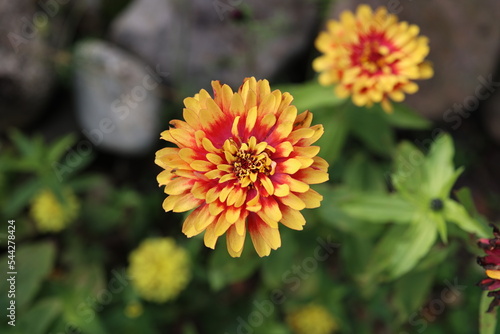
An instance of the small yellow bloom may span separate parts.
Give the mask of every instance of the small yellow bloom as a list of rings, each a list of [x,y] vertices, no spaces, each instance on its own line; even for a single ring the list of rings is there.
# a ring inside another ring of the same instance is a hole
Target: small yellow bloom
[[[388,13],[386,8],[380,6],[374,13],[368,5],[359,5],[355,15],[349,11],[343,11],[339,21],[332,20],[327,23],[327,31],[321,32],[315,42],[317,49],[324,54],[314,60],[313,65],[315,71],[320,72],[319,79],[320,84],[325,85],[337,84],[335,91],[339,97],[346,97],[351,96],[354,103],[358,106],[371,106],[375,103],[380,103],[386,112],[392,112],[391,100],[398,102],[404,100],[405,94],[412,94],[418,91],[418,85],[411,80],[426,79],[433,76],[433,70],[430,64],[423,59],[429,54],[428,38],[419,35],[419,27],[415,25],[410,25],[406,22],[399,22],[396,16]]]
[[[59,232],[75,220],[78,215],[80,205],[76,196],[69,188],[63,190],[64,198],[64,203],[58,199],[54,193],[50,189],[45,189],[39,192],[34,198],[31,205],[31,215],[39,231],[44,232]]]
[[[142,304],[138,301],[133,301],[127,305],[124,311],[125,315],[129,318],[133,319],[139,317],[143,312],[143,308]]]
[[[157,177],[159,185],[165,185],[165,192],[169,195],[162,204],[165,211],[182,212],[195,209],[185,220],[182,230],[189,238],[204,232],[204,241],[206,246],[213,249],[219,237],[226,234],[228,252],[233,258],[241,255],[247,231],[259,256],[268,256],[271,250],[281,246],[279,227],[280,223],[291,229],[301,230],[306,222],[300,211],[305,208],[317,208],[323,197],[309,186],[328,181],[328,163],[317,155],[321,148],[311,145],[321,137],[324,131],[321,125],[311,126],[313,115],[308,110],[300,113],[292,103],[293,97],[288,93],[277,90],[272,91],[267,80],[257,80],[252,77],[244,80],[243,84],[236,93],[227,85],[222,85],[217,81],[212,81],[213,97],[204,89],[194,96],[185,99],[184,120],[172,120],[170,129],[163,132],[161,138],[178,146],[163,148],[156,153],[155,163],[164,169]]]
[[[179,293],[186,287],[191,278],[189,258],[187,252],[182,248],[177,246],[172,238],[151,238],[142,242],[139,247],[132,252],[129,257],[130,264],[128,270],[133,285],[142,298],[149,301],[160,303],[176,298]]]
[[[333,317],[324,307],[313,304],[309,304],[291,313],[287,318],[287,322],[288,324],[295,334],[330,334],[338,329],[338,325]]]

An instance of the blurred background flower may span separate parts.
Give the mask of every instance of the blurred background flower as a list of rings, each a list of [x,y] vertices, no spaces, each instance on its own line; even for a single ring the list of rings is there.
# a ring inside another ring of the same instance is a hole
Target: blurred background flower
[[[175,244],[175,241],[171,238],[145,239],[129,256],[130,265],[129,263],[128,273],[131,278],[132,284],[142,298],[148,301],[162,303],[175,298],[188,284],[191,277],[191,273],[189,257],[186,251]]]
[[[309,304],[290,313],[287,318],[287,322],[295,334],[332,334],[338,330],[338,326],[333,316],[328,311],[328,310],[321,306],[316,304]]]
[[[58,232],[65,228],[69,224],[77,217],[80,206],[77,198],[70,188],[63,189],[63,198],[57,198],[56,196],[51,190],[47,189],[42,190],[33,198],[31,206],[31,215],[37,227],[40,232]]]
[[[355,13],[348,11],[342,13],[339,21],[332,20],[327,23],[327,31],[321,32],[316,40],[315,46],[324,54],[312,61],[314,69],[320,73],[318,80],[323,85],[337,84],[334,92],[341,98],[351,96],[354,103],[358,106],[366,106],[370,107],[375,103],[381,103],[383,108],[387,113],[392,111],[390,100],[400,102],[404,100],[404,94],[412,94],[418,91],[418,86],[413,80],[430,78],[434,74],[430,62],[424,61],[429,52],[428,39],[422,36],[418,36],[420,29],[414,24],[410,25],[406,22],[398,22],[397,16],[388,13],[386,7],[380,7],[374,11],[367,5],[359,5]]]
[[[124,312],[126,316],[133,319],[134,318],[136,318],[142,315],[143,313],[143,308],[142,304],[138,301],[134,301],[126,305]]]

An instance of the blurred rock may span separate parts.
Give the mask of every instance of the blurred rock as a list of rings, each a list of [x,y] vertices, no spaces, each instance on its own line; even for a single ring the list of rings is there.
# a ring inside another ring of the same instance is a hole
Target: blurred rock
[[[135,0],[111,25],[111,36],[112,40],[139,55],[153,66],[159,65],[171,74],[168,79],[179,87],[189,88],[193,91],[209,86],[210,80],[220,80],[233,86],[239,86],[244,77],[270,78],[285,67],[288,62],[310,46],[317,25],[318,11],[318,0],[276,0],[271,3],[265,0],[246,1],[206,0],[181,1],[169,0]]]
[[[338,19],[340,12],[346,9],[355,9],[358,4],[365,3],[375,8],[379,6],[385,6],[402,20],[419,26],[422,34],[429,37],[431,50],[428,59],[433,62],[435,74],[432,79],[419,81],[420,91],[407,97],[406,102],[424,116],[436,120],[443,120],[443,114],[456,103],[461,103],[469,96],[474,95],[479,76],[486,78],[495,71],[498,62],[500,50],[500,26],[498,18],[500,17],[500,2],[496,0],[486,0],[479,3],[468,0],[437,0],[433,1],[407,0],[337,0],[328,17]]]
[[[158,87],[161,80],[154,71],[128,53],[105,42],[94,40],[78,43],[75,49],[74,82],[77,114],[84,134],[98,147],[122,154],[136,154],[147,153],[159,136],[159,122],[160,100],[157,93]]]
[[[51,61],[50,49],[42,37],[43,31],[49,24],[49,16],[41,10],[37,10],[36,3],[30,0],[20,0],[16,1],[0,0],[0,100],[0,131],[10,127],[24,126],[34,120],[44,107],[54,86],[55,74]]]

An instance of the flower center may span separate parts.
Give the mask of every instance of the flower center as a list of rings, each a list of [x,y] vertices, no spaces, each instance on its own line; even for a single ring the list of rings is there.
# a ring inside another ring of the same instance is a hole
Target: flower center
[[[270,175],[274,174],[276,163],[270,159],[270,155],[276,150],[265,142],[257,143],[256,138],[252,136],[248,141],[248,143],[243,143],[239,146],[232,138],[225,141],[224,148],[224,152],[227,162],[231,164],[233,173],[239,180],[242,187],[253,186],[253,183],[257,181],[259,174]]]
[[[248,151],[240,149],[236,155],[236,160],[233,165],[235,174],[240,180],[248,178],[253,182],[255,182],[259,173],[263,173],[269,175],[271,169],[271,165],[272,161],[269,157],[268,153],[264,152],[256,155],[248,152]]]
[[[371,42],[364,45],[363,50],[360,57],[360,62],[363,66],[364,69],[372,73],[379,71],[385,64],[384,59],[384,55],[382,54],[387,47],[380,46],[378,42]]]
[[[376,74],[384,71],[384,68],[388,66],[386,56],[390,53],[390,49],[384,42],[381,36],[376,34],[362,37],[359,43],[352,46],[351,59],[352,64],[359,66],[363,69],[364,72],[371,74]]]

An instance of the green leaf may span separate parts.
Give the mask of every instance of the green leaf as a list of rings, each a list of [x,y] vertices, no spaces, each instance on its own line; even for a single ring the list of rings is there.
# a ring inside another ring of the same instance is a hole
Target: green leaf
[[[436,239],[437,228],[424,216],[420,216],[422,217],[413,222],[401,237],[400,241],[394,249],[391,258],[391,265],[389,268],[389,277],[393,279],[397,278],[413,269],[418,263],[429,251]]]
[[[458,246],[458,244],[448,245],[444,246],[440,245],[436,245],[432,248],[431,253],[432,251],[432,256],[428,256],[422,259],[416,267],[415,266],[414,272],[425,271],[437,266],[440,266],[445,261],[449,254],[451,254],[454,246]]]
[[[381,273],[386,273],[380,278],[383,280],[390,280],[398,278],[413,269],[423,257],[427,254],[434,243],[437,235],[437,230],[435,225],[422,215],[409,225],[393,225],[389,229],[383,236],[373,251],[370,260],[370,271],[366,278],[369,282],[377,275]]]
[[[10,196],[6,203],[4,210],[4,215],[12,217],[18,215],[21,210],[25,208],[25,207],[33,198],[41,188],[41,184],[39,180],[35,179],[30,179],[12,191]]]
[[[64,191],[63,184],[60,182],[50,174],[51,175],[44,175],[42,178],[42,182],[44,186],[44,188],[48,188],[54,195],[59,202],[64,205],[67,205],[67,198]]]
[[[290,334],[289,330],[284,324],[276,322],[272,322],[272,320],[266,320],[266,321],[259,330],[262,330],[262,333],[283,334]]]
[[[347,117],[345,108],[339,107],[340,108],[325,109],[321,109],[314,114],[314,118],[317,123],[323,125],[325,131],[323,135],[315,144],[321,148],[319,155],[332,165],[338,158],[343,148],[349,132],[349,118]]]
[[[60,183],[65,181],[85,168],[92,162],[94,158],[94,154],[90,153],[87,155],[79,155],[70,152],[62,162],[52,161],[49,166],[50,176],[56,178]],[[71,154],[71,160],[69,154]]]
[[[368,149],[383,156],[390,156],[394,153],[395,147],[395,143],[394,132],[382,111],[375,109],[360,108],[353,105],[349,105],[348,112],[350,119],[352,133],[364,143]]]
[[[35,140],[31,141],[28,137],[24,136],[19,130],[15,129],[9,133],[9,136],[12,141],[16,147],[21,153],[22,155],[26,157],[30,157],[36,155],[37,145],[33,145]]]
[[[355,195],[352,191],[342,187],[330,188],[332,187],[321,187],[319,192],[324,196],[321,206],[317,210],[324,223],[337,229],[347,233],[353,233],[357,234],[362,230],[365,234],[369,228],[365,222],[356,219],[347,214],[341,207],[341,206],[347,202],[352,201]],[[377,226],[371,225],[372,228]]]
[[[110,304],[106,309],[102,311],[102,318],[106,329],[106,333],[112,334],[116,333],[123,334],[158,334],[158,328],[154,328],[158,326],[158,322],[153,320],[159,312],[162,324],[171,324],[181,315],[180,308],[172,308],[165,305],[155,312],[153,308],[149,308],[147,303],[139,304],[143,306],[143,312],[135,318],[130,318],[125,314],[128,304],[137,302],[137,300],[132,301],[121,301],[121,303],[114,305]],[[66,331],[60,332],[55,332],[46,334],[69,334],[70,332]],[[191,327],[187,319],[185,323],[183,320],[184,327]],[[93,332],[75,332],[73,333],[85,334],[93,334]],[[180,332],[180,331],[175,334],[187,334],[184,332]],[[190,313],[183,308],[182,308],[183,312]],[[196,332],[190,332],[190,334],[200,334]],[[167,331],[167,333],[171,333],[171,331]]]
[[[260,259],[252,248],[254,247],[248,244],[250,238],[246,237],[245,248],[240,258],[231,258],[227,251],[224,238],[220,238],[217,246],[211,255],[209,262],[208,277],[209,283],[212,289],[217,291],[229,284],[241,281],[247,278],[255,272],[260,262]]]
[[[60,160],[65,152],[72,146],[76,143],[76,139],[75,135],[71,134],[58,140],[48,148],[46,156],[47,165],[50,166],[52,163]]]
[[[490,235],[490,230],[487,225],[480,222],[480,221],[471,217],[462,205],[450,199],[444,200],[443,214],[446,220],[452,222],[456,224],[463,230],[467,232],[476,234],[479,238],[488,238]]]
[[[108,283],[106,286],[103,267],[100,263],[87,263],[76,261],[79,265],[75,267],[68,277],[67,282],[61,295],[61,298],[64,302],[63,311],[58,328],[63,330],[65,326],[70,326],[84,333],[103,334],[107,333],[98,316],[107,309],[110,302],[114,302],[119,299],[119,295],[123,292],[123,288],[129,284],[128,277],[125,272],[117,269],[112,269]],[[81,260],[80,256],[76,256],[77,260]],[[76,257],[72,254],[72,261]]]
[[[435,268],[432,269],[418,272],[413,272],[405,275],[395,282],[394,291],[394,298],[391,299],[394,301],[394,308],[398,313],[398,319],[401,324],[406,321],[411,313],[417,310],[425,301],[428,297],[435,275]]]
[[[374,249],[375,239],[373,233],[364,233],[371,227],[376,227],[380,229],[384,225],[376,225],[372,224],[368,225],[365,223],[366,228],[361,225],[357,226],[358,235],[353,232],[340,238],[342,241],[340,255],[345,266],[343,270],[349,275],[353,277],[355,281],[360,283],[355,285],[360,287],[360,291],[362,295],[368,295],[372,293],[374,286],[373,277],[380,272],[374,269],[369,262],[371,259]],[[381,268],[384,269],[383,259],[379,263]],[[381,234],[378,232],[377,236]]]
[[[460,203],[461,203],[471,216],[475,216],[479,215],[476,209],[471,190],[467,187],[463,187],[458,190],[454,193]]]
[[[287,242],[280,247],[279,251],[273,252],[267,257],[262,259],[262,266],[261,273],[263,282],[270,288],[275,288],[279,287],[283,285],[283,274],[289,269],[291,265],[294,261],[293,257],[295,253],[295,245],[292,238],[288,238]],[[281,238],[286,238],[283,234]]]
[[[71,283],[74,288],[77,288],[77,291],[71,291],[71,296],[76,299],[84,298],[86,294],[91,294],[96,295],[105,288],[105,273],[102,264],[98,263],[92,263],[76,268],[71,272],[70,277]],[[111,278],[119,276],[127,278],[125,271],[112,270]]]
[[[368,263],[370,263],[364,267],[367,269],[365,275],[359,278],[361,284],[366,285],[373,286],[374,281],[379,281],[387,278],[379,275],[392,265],[392,257],[396,247],[402,242],[404,242],[401,237],[405,234],[409,227],[406,225],[393,225],[388,227],[376,245],[369,254],[370,258]]]
[[[450,179],[457,177],[453,163],[454,149],[453,142],[451,136],[447,134],[443,134],[436,139],[432,145],[425,161],[425,167],[427,171],[427,177],[424,190],[425,189],[430,198],[448,197],[448,194],[443,194],[443,187],[449,187]]]
[[[89,318],[72,310],[65,310],[65,312],[62,323],[63,327],[60,329],[66,330],[67,332],[67,328],[71,328],[69,332],[81,333],[104,334],[108,333],[105,328],[101,322],[99,317],[97,313],[95,315],[90,321]]]
[[[483,291],[481,298],[479,309],[479,334],[495,334],[497,322],[497,313],[496,309],[489,313],[487,311],[491,302],[491,297],[487,296],[489,291]]]
[[[82,191],[86,191],[92,188],[99,188],[100,183],[101,185],[105,182],[105,177],[101,175],[95,174],[86,174],[84,175],[80,175],[76,178],[68,181],[67,184],[70,188],[77,192]]]
[[[438,195],[438,198],[445,198],[449,197],[451,190],[459,177],[463,172],[464,171],[464,167],[459,167],[448,179],[446,183],[444,183]]]
[[[455,192],[457,198],[461,205],[465,208],[468,213],[477,223],[481,228],[485,232],[490,229],[488,220],[484,216],[480,215],[475,206],[470,189],[466,187],[464,187]]]
[[[19,318],[19,329],[22,333],[39,334],[44,334],[52,323],[60,314],[62,309],[62,305],[61,301],[55,298],[49,298],[40,301]]]
[[[364,191],[381,193],[385,193],[387,188],[383,173],[379,165],[372,161],[364,154],[360,153],[355,156],[348,164],[344,173],[344,181],[349,188],[358,191]]]
[[[392,125],[399,128],[410,129],[415,129],[419,130],[428,129],[432,123],[415,112],[414,110],[403,104],[398,103],[394,103],[393,106],[394,109],[392,114],[385,113],[387,121]]]
[[[198,330],[197,330],[195,325],[191,322],[184,325],[182,334],[199,334]]]
[[[17,310],[21,310],[28,306],[39,290],[43,281],[52,270],[55,258],[55,249],[53,244],[49,242],[40,242],[40,243],[20,245],[16,249],[15,263],[16,281],[16,286],[15,297]],[[8,290],[7,284],[2,284],[0,288],[1,309],[5,309],[8,300],[3,296],[7,296]],[[7,275],[7,270],[1,275],[3,283],[12,275]],[[7,264],[7,254],[1,258],[0,263]]]
[[[338,106],[346,100],[337,97],[332,86],[321,86],[316,79],[312,81],[300,84],[286,85],[282,85],[275,87],[283,92],[289,92],[294,98],[292,104],[296,106],[299,112],[299,113],[306,110],[314,111],[319,108],[324,107]]]
[[[421,151],[408,141],[405,141],[399,144],[394,160],[394,167],[395,171],[392,175],[392,181],[395,188],[407,198],[422,197],[421,190],[422,185],[427,175],[425,170],[423,167],[425,157]],[[427,201],[426,197],[419,200]]]
[[[17,302],[20,308],[29,303],[38,291],[43,281],[51,272],[55,261],[55,248],[53,244],[49,242],[38,243],[19,247],[16,258],[18,276],[17,278],[17,282],[20,287],[17,297]]]
[[[352,201],[341,205],[342,210],[352,217],[369,222],[376,223],[387,223],[391,222],[404,224],[409,223],[414,220],[417,213],[417,208],[411,203],[402,198],[396,194],[387,195],[377,194],[361,194],[354,197]]]
[[[428,211],[427,214],[429,218],[436,226],[439,233],[440,237],[444,244],[448,242],[446,221],[442,213],[440,212]]]

